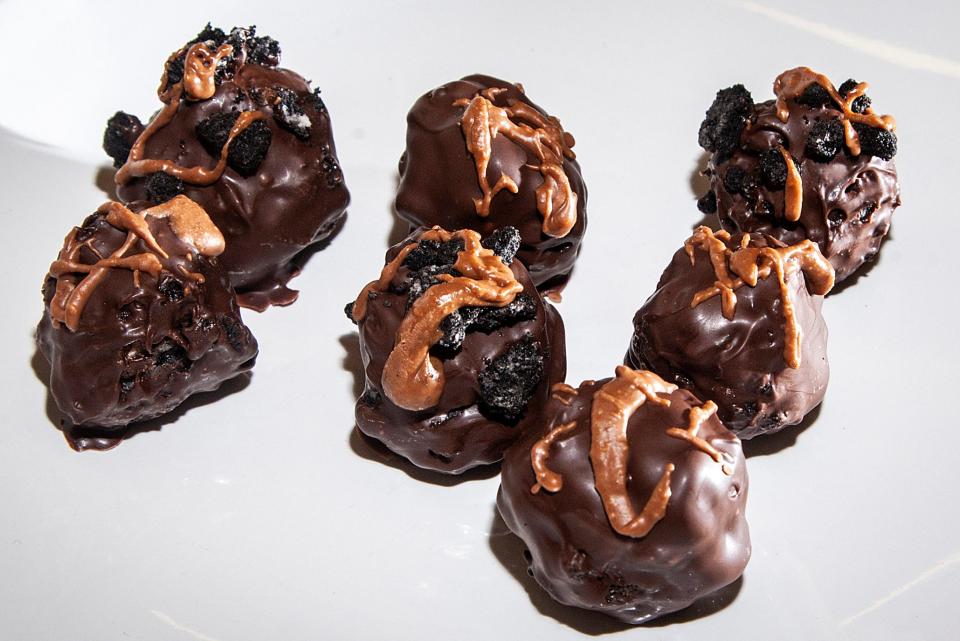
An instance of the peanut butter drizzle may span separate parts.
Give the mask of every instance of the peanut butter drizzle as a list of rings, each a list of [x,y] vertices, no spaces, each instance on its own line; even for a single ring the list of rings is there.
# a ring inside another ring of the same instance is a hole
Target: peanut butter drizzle
[[[492,199],[503,189],[517,194],[519,188],[514,180],[503,173],[491,188],[487,176],[487,170],[491,158],[493,140],[501,133],[509,139],[537,157],[540,163],[536,168],[543,177],[543,182],[535,191],[538,210],[544,218],[542,228],[544,234],[558,238],[566,236],[577,222],[577,197],[563,168],[564,158],[576,158],[572,148],[575,142],[572,136],[563,130],[558,119],[551,116],[544,117],[538,111],[522,101],[512,100],[507,108],[497,107],[492,101],[506,89],[500,88],[489,88],[481,91],[471,99],[459,99],[452,105],[466,107],[460,122],[467,148],[474,158],[482,197],[474,200],[477,214],[482,217],[489,216]]]
[[[531,450],[531,462],[537,481],[531,488],[531,493],[537,494],[541,488],[551,492],[558,492],[562,487],[563,481],[561,475],[551,470],[547,465],[550,448],[557,438],[573,430],[576,426],[576,422],[572,421],[555,427],[535,443]]]
[[[493,251],[482,247],[480,234],[471,230],[449,232],[436,227],[421,234],[420,239],[447,242],[458,237],[465,242],[453,266],[461,275],[441,274],[436,277],[441,282],[428,288],[414,303],[397,330],[395,344],[385,363],[381,382],[385,394],[396,406],[413,411],[419,411],[435,406],[441,397],[445,383],[441,362],[429,354],[429,348],[443,336],[440,325],[445,317],[465,306],[485,306],[502,307],[510,303],[523,288],[511,271]],[[407,255],[418,245],[418,241],[404,247],[394,259],[384,267],[380,278],[364,287],[354,305],[352,316],[358,323],[365,315],[370,292],[385,290]]]
[[[691,303],[691,309],[717,295],[721,295],[723,316],[729,320],[733,319],[737,300],[735,290],[745,285],[755,287],[760,279],[764,279],[775,272],[779,282],[785,326],[784,359],[790,367],[797,368],[801,365],[800,330],[796,321],[793,302],[786,280],[790,276],[799,271],[803,271],[808,288],[813,294],[824,295],[832,289],[835,276],[833,268],[820,252],[816,244],[809,240],[787,247],[749,247],[750,235],[744,234],[739,248],[731,251],[726,244],[731,238],[727,231],[714,232],[706,226],[700,226],[684,244],[685,250],[690,258],[691,264],[695,264],[695,248],[708,252],[717,279],[713,285],[696,293]]]
[[[591,413],[591,437],[590,460],[593,468],[595,485],[602,500],[607,517],[614,530],[621,534],[636,538],[645,537],[664,515],[671,495],[670,479],[675,467],[673,463],[667,463],[655,488],[640,513],[636,512],[627,488],[627,467],[629,452],[627,425],[632,414],[647,401],[658,405],[669,406],[669,399],[661,398],[657,394],[670,394],[678,388],[649,371],[636,371],[624,366],[617,366],[615,378],[604,385],[594,395]]]
[[[183,99],[200,101],[210,99],[216,92],[215,73],[219,61],[233,54],[233,47],[227,44],[221,45],[214,53],[203,43],[196,43],[187,49],[182,80],[167,88],[167,65],[182,53],[182,49],[172,54],[165,66],[158,94],[164,106],[160,113],[150,122],[131,147],[127,160],[115,175],[115,183],[122,186],[135,178],[158,172],[163,172],[196,186],[207,186],[218,180],[226,169],[229,146],[234,139],[255,121],[265,119],[265,115],[257,111],[246,111],[241,113],[231,129],[221,151],[217,164],[212,169],[200,166],[184,167],[170,160],[150,159],[144,158],[146,144],[155,133],[173,120]]]
[[[555,383],[551,388],[551,397],[561,403],[568,406],[571,404],[572,398],[578,395],[577,389],[566,383]]]
[[[726,476],[732,474],[732,469],[729,465],[723,464],[723,454],[706,440],[698,435],[699,430],[703,423],[717,412],[717,405],[712,401],[707,401],[701,406],[691,408],[688,413],[688,424],[686,428],[672,427],[666,430],[667,435],[686,441],[708,455],[716,462],[722,464],[721,469]]]
[[[794,222],[799,220],[802,208],[802,203],[803,189],[801,177],[798,169],[792,157],[784,147],[780,145],[779,150],[786,164],[786,181],[784,195],[784,216],[786,220]]]
[[[88,242],[77,242],[77,229],[71,230],[56,261],[51,264],[49,272],[57,281],[55,293],[50,305],[50,315],[54,324],[62,323],[71,331],[76,331],[83,311],[89,299],[111,269],[127,269],[132,271],[135,286],[140,287],[140,272],[145,272],[157,279],[164,268],[161,259],[168,259],[169,255],[158,243],[145,220],[147,216],[168,219],[173,232],[180,240],[193,247],[202,255],[212,256],[222,252],[224,243],[222,235],[209,218],[205,211],[185,196],[178,196],[167,203],[147,209],[138,214],[117,202],[109,201],[100,206],[97,210],[111,226],[128,233],[124,243],[108,257],[102,257]],[[100,258],[95,264],[78,263],[79,253],[85,246]],[[148,251],[126,256],[138,240],[143,242]],[[180,266],[183,275],[197,282],[203,282],[203,275],[189,272]],[[79,282],[63,277],[71,274],[87,274]],[[208,252],[216,250],[215,235],[220,236],[220,250],[214,254]]]
[[[781,122],[786,123],[789,117],[788,100],[799,97],[807,86],[814,82],[822,86],[841,109],[845,143],[852,155],[859,156],[861,149],[858,135],[853,127],[853,123],[863,124],[892,131],[896,129],[896,122],[893,116],[876,114],[872,108],[867,108],[864,113],[855,113],[852,108],[853,102],[865,93],[869,86],[866,82],[860,83],[845,96],[841,97],[831,81],[824,75],[818,73],[807,67],[798,67],[781,73],[775,80],[773,88],[776,99],[777,115]]]

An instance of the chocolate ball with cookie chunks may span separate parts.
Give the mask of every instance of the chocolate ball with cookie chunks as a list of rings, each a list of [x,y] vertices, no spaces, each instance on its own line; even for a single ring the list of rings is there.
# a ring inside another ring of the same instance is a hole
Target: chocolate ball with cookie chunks
[[[226,32],[208,25],[198,36],[171,55],[164,66],[159,92],[162,108],[145,127],[136,117],[119,112],[111,118],[104,136],[104,149],[114,159],[119,196],[125,203],[158,204],[178,194],[186,194],[205,209],[227,239],[227,249],[220,259],[237,291],[241,305],[258,310],[292,303],[298,295],[286,283],[299,272],[298,261],[303,251],[331,237],[343,220],[349,198],[335,150],[328,110],[309,82],[294,72],[279,67],[280,45],[270,37],[257,35],[254,27]]]
[[[38,348],[50,365],[50,394],[66,418],[64,433],[74,449],[108,449],[121,441],[131,424],[164,415],[195,393],[216,390],[223,382],[249,371],[259,350],[256,341],[241,319],[234,292],[218,259],[225,249],[225,238],[200,206],[182,194],[161,204],[140,210],[109,201],[68,234],[58,257],[51,265],[43,287],[45,310],[37,331]]]
[[[525,542],[532,577],[556,600],[567,605],[601,612],[631,624],[642,624],[666,614],[680,610],[734,582],[741,575],[750,557],[751,547],[745,512],[748,478],[740,441],[717,419],[715,403],[704,401],[651,373],[618,366],[615,378],[584,382],[577,388],[563,384],[554,387],[540,424],[507,452],[503,462],[497,506],[508,528]]]
[[[834,269],[810,239],[789,246],[761,234],[735,235],[700,226],[676,253],[664,272],[655,292],[634,316],[634,332],[626,360],[631,366],[648,368],[670,382],[690,390],[699,397],[717,402],[720,419],[742,439],[772,433],[797,423],[823,400],[828,381],[827,328],[821,313],[823,297],[834,285]]]
[[[699,130],[699,143],[711,155],[706,173],[711,178],[711,190],[698,203],[703,213],[717,213],[722,227],[731,232],[756,232],[771,235],[788,244],[812,239],[835,268],[837,281],[845,279],[875,257],[890,227],[893,212],[900,204],[900,189],[894,159],[897,149],[894,117],[875,113],[865,83],[848,80],[837,88],[823,75],[802,66],[782,73],[774,83],[775,99],[755,104],[750,93],[741,84],[719,91]]]
[[[574,140],[559,122],[527,97],[521,85],[482,75],[472,75],[434,89],[417,100],[408,115],[406,149],[399,162],[400,182],[396,202],[397,214],[414,228],[437,225],[447,229],[471,229],[486,235],[503,226],[513,226],[521,232],[521,246],[517,255],[540,290],[562,287],[577,258],[586,227],[586,188],[573,150]]]
[[[446,231],[438,227],[417,231],[388,251],[380,277],[363,288],[355,302],[346,307],[347,316],[358,325],[361,352],[365,368],[365,391],[355,406],[357,428],[421,468],[452,474],[499,461],[507,447],[538,421],[551,384],[563,380],[566,367],[563,323],[558,313],[542,300],[522,263],[514,258],[520,244],[519,231],[504,227],[483,238],[473,230]]]

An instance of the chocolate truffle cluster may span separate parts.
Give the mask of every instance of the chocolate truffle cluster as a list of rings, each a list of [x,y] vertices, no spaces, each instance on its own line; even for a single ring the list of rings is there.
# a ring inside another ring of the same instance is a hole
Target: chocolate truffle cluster
[[[109,120],[102,145],[114,161],[119,202],[108,202],[69,234],[57,260],[51,265],[44,287],[45,313],[36,334],[40,352],[50,362],[50,394],[67,419],[63,427],[69,443],[77,449],[112,447],[130,431],[130,424],[164,415],[194,393],[210,391],[254,366],[257,343],[241,319],[238,305],[259,309],[292,303],[298,294],[286,287],[302,251],[329,237],[343,218],[349,198],[333,145],[329,116],[317,90],[297,74],[279,67],[280,46],[273,38],[257,35],[254,27],[227,32],[209,25],[165,61],[158,93],[163,106],[147,124],[120,111]]]
[[[808,239],[816,243],[835,269],[840,282],[876,256],[890,226],[893,211],[900,205],[900,189],[894,160],[897,150],[894,117],[875,113],[866,83],[847,80],[836,88],[827,77],[803,66],[783,72],[773,84],[775,98],[755,105],[750,93],[741,84],[719,91],[699,130],[699,144],[711,154],[706,172],[711,181],[711,189],[698,203],[703,213],[716,213],[724,230],[764,233],[790,245]]]
[[[408,115],[407,143],[399,164],[400,182],[396,200],[397,214],[414,228],[437,226],[447,229],[471,229],[487,235],[504,226],[514,226],[520,233],[521,244],[517,257],[527,268],[535,285],[542,290],[561,286],[574,266],[586,228],[586,189],[573,148],[575,139],[561,127],[560,121],[530,101],[521,85],[482,75],[472,75],[436,88],[418,99]]]
[[[118,197],[125,203],[161,203],[178,194],[185,194],[204,208],[227,239],[227,247],[220,259],[243,305],[258,310],[292,303],[298,295],[286,285],[298,272],[296,260],[303,250],[329,238],[343,219],[349,198],[334,146],[329,114],[319,92],[298,74],[280,67],[280,46],[272,37],[257,36],[255,28],[236,28],[228,33],[208,25],[198,36],[172,54],[165,64],[158,92],[162,107],[145,127],[135,116],[119,112],[110,119],[104,137],[104,149],[114,159]]]
[[[740,576],[750,556],[750,540],[745,515],[747,472],[739,440],[717,419],[715,403],[704,401],[649,372],[618,366],[615,378],[585,382],[578,388],[556,385],[538,428],[507,453],[503,466],[497,505],[508,527],[523,539],[529,549],[529,565],[535,580],[556,600],[565,604],[602,612],[628,623],[638,624],[687,607],[701,597],[732,583]]]
[[[40,351],[51,365],[50,388],[54,400],[69,421],[64,430],[69,443],[77,449],[109,447],[119,442],[129,424],[160,416],[176,407],[193,393],[213,390],[226,380],[250,370],[258,352],[258,344],[242,321],[227,275],[218,260],[225,247],[224,237],[202,208],[185,196],[179,195],[162,204],[136,211],[109,201],[68,234],[58,259],[52,263],[43,290],[45,310],[36,335]]]
[[[517,229],[505,227],[484,238],[471,229],[449,232],[437,227],[416,232],[387,252],[387,262],[378,279],[367,285],[345,311],[358,327],[366,378],[365,389],[356,406],[357,428],[420,467],[454,474],[501,459],[506,448],[538,421],[551,384],[562,381],[565,375],[565,350],[562,320],[553,307],[543,302],[523,264],[514,258],[521,241]]]
[[[823,296],[834,286],[834,270],[811,240],[788,246],[762,234],[730,234],[700,226],[677,252],[661,278],[656,291],[634,316],[635,329],[626,361],[633,366],[650,368],[668,380],[718,404],[721,421],[743,439],[771,433],[797,423],[822,401],[830,374],[826,355],[827,329],[821,311]]]

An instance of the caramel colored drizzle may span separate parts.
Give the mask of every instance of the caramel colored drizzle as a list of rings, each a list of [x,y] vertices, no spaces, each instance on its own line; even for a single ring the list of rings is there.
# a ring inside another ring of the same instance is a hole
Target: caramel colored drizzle
[[[137,214],[121,204],[111,201],[100,206],[96,212],[104,215],[106,222],[118,229],[127,232],[127,237],[121,246],[108,257],[101,257],[89,243],[77,241],[77,228],[70,232],[56,261],[51,264],[49,272],[57,281],[55,293],[50,305],[50,314],[54,324],[63,323],[70,331],[76,331],[83,311],[89,299],[111,269],[127,269],[132,271],[135,286],[140,287],[140,272],[145,272],[157,279],[164,268],[161,259],[168,259],[169,255],[158,243],[145,220],[147,216],[168,219],[172,230],[180,240],[193,247],[202,255],[213,256],[223,252],[224,238],[202,208],[185,196],[177,196],[172,200]],[[85,246],[100,258],[95,264],[85,264],[78,261],[79,253]],[[147,252],[126,256],[139,239],[147,248]],[[203,276],[187,271],[180,266],[182,275],[197,282],[203,282]],[[86,274],[79,282],[63,277],[71,274]]]
[[[537,494],[541,488],[551,492],[558,492],[562,487],[563,481],[561,475],[551,470],[547,465],[550,448],[557,438],[573,430],[576,426],[576,422],[568,422],[552,429],[543,437],[536,442],[531,450],[531,462],[537,481],[531,488],[531,493]]]
[[[784,147],[780,146],[779,150],[783,157],[786,164],[785,204],[784,215],[786,220],[794,222],[799,220],[802,208],[802,203],[803,189],[801,177],[798,169],[792,157]]]
[[[571,404],[572,398],[578,395],[577,389],[566,383],[555,383],[551,388],[551,397],[563,404],[568,406]]]
[[[384,366],[382,380],[383,391],[394,404],[407,410],[418,411],[435,406],[441,397],[445,383],[441,362],[429,354],[429,349],[444,335],[439,326],[447,316],[465,306],[485,306],[502,307],[510,303],[523,288],[511,271],[493,251],[482,247],[480,234],[471,230],[449,232],[435,227],[421,235],[420,240],[438,240],[444,243],[456,238],[464,240],[464,249],[459,252],[453,268],[462,275],[440,274],[435,277],[442,282],[432,286],[414,303],[398,329],[394,346]],[[353,318],[358,321],[364,317],[370,292],[385,289],[407,255],[418,243],[406,246],[383,270],[380,278],[364,287],[354,305]]]
[[[860,83],[845,96],[841,97],[831,81],[824,75],[818,73],[807,67],[798,67],[781,73],[774,81],[773,89],[776,96],[776,105],[777,115],[781,122],[787,123],[789,115],[787,101],[799,97],[810,83],[816,83],[822,86],[841,109],[845,143],[852,155],[859,156],[861,149],[858,135],[853,127],[853,123],[864,124],[892,131],[896,129],[896,122],[893,116],[876,114],[871,107],[861,114],[853,111],[852,106],[855,100],[866,93],[869,86],[866,82]]]
[[[667,463],[655,488],[639,514],[634,509],[627,487],[627,466],[629,451],[627,436],[627,424],[633,413],[647,401],[658,405],[669,406],[669,399],[660,398],[657,394],[670,394],[678,388],[674,385],[666,382],[652,372],[636,371],[624,366],[617,366],[615,378],[601,387],[594,395],[591,413],[591,438],[590,459],[594,473],[595,486],[601,498],[610,524],[618,533],[636,538],[645,537],[664,515],[671,494],[670,479],[675,467],[673,463]]]
[[[119,185],[126,184],[135,178],[158,172],[163,172],[193,185],[202,186],[210,185],[221,177],[226,168],[229,147],[233,140],[255,121],[265,119],[265,115],[257,111],[242,111],[230,131],[221,151],[217,164],[212,169],[200,166],[184,167],[170,160],[144,158],[146,144],[153,135],[172,121],[179,109],[181,98],[200,101],[209,99],[216,93],[215,74],[219,61],[233,53],[233,46],[225,44],[212,53],[204,43],[196,43],[187,50],[184,62],[184,71],[181,81],[167,88],[167,66],[181,54],[182,49],[172,55],[165,66],[160,88],[158,92],[164,107],[147,126],[131,147],[127,161],[116,173],[115,182]]]
[[[536,168],[543,177],[543,182],[535,191],[538,210],[543,217],[542,233],[557,238],[566,236],[577,222],[577,197],[563,168],[564,158],[576,158],[572,148],[575,143],[573,137],[562,129],[559,120],[551,116],[545,117],[526,103],[514,100],[505,108],[494,105],[493,101],[504,88],[489,88],[481,91],[471,99],[464,98],[453,102],[454,106],[466,107],[461,120],[461,127],[465,136],[467,149],[474,157],[482,197],[474,200],[477,214],[483,217],[489,216],[492,199],[503,189],[517,194],[519,188],[514,180],[503,173],[491,188],[487,176],[487,170],[491,158],[493,140],[501,133],[509,139],[537,157],[540,163]]]
[[[717,295],[721,295],[723,316],[729,320],[733,319],[737,300],[735,291],[744,285],[755,287],[760,279],[765,279],[772,273],[776,273],[780,287],[782,306],[785,324],[784,358],[790,367],[797,368],[801,365],[800,330],[796,321],[793,301],[786,282],[787,278],[798,271],[803,271],[808,286],[813,294],[824,295],[832,289],[835,276],[833,267],[823,256],[815,243],[809,240],[787,247],[749,247],[750,235],[744,235],[739,248],[732,250],[726,246],[731,237],[727,231],[714,232],[703,225],[683,244],[692,264],[696,264],[694,250],[698,248],[708,253],[717,279],[713,285],[696,293],[691,303],[692,308]]]
[[[716,404],[712,401],[708,401],[699,407],[692,407],[688,414],[688,424],[686,428],[672,427],[666,430],[667,435],[686,441],[709,456],[716,462],[722,464],[721,469],[726,476],[732,474],[732,469],[729,465],[723,464],[723,454],[706,440],[698,435],[699,429],[718,409]]]

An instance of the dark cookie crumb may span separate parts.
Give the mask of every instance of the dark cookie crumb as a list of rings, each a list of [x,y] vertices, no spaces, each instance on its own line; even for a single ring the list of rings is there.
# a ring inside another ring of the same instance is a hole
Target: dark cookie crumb
[[[243,324],[232,317],[227,315],[222,315],[219,320],[220,326],[229,345],[237,352],[242,352],[244,348],[247,330]]]
[[[481,245],[485,248],[493,250],[496,255],[500,257],[503,263],[508,266],[512,263],[516,253],[519,249],[521,244],[520,233],[515,227],[507,226],[496,230],[481,241]]]
[[[856,113],[865,113],[868,108],[872,105],[872,100],[866,95],[862,95],[853,101],[851,105],[851,110]],[[838,87],[838,93],[844,97],[858,85],[857,81],[853,79],[848,79]]]
[[[321,97],[321,90],[318,88],[314,88],[312,93],[312,97],[314,102],[314,106],[317,111],[321,113],[326,113],[327,109],[325,104]]]
[[[182,283],[173,277],[167,276],[160,281],[158,288],[159,292],[165,296],[170,302],[180,302],[184,297],[185,291]]]
[[[482,405],[487,411],[508,421],[514,421],[521,416],[543,376],[544,355],[540,344],[529,337],[513,343],[506,351],[494,359],[479,373],[480,396]]]
[[[445,267],[453,265],[456,261],[459,253],[463,251],[465,247],[463,239],[455,238],[449,241],[443,242],[435,240],[420,240],[417,245],[404,259],[402,264],[411,271],[419,271],[429,266]]]
[[[834,158],[844,144],[843,126],[839,120],[818,121],[810,128],[805,148],[805,155],[818,162],[828,162]]]
[[[273,116],[280,126],[288,130],[300,139],[305,141],[309,139],[311,131],[311,122],[304,110],[300,96],[291,89],[277,86],[274,90],[278,101],[273,105]]]
[[[146,176],[144,180],[144,188],[147,198],[151,203],[160,204],[165,202],[184,192],[185,186],[182,180],[164,172],[156,172]]]
[[[859,213],[858,218],[859,222],[865,224],[869,222],[873,214],[877,209],[877,204],[872,201],[867,201],[862,208]]]
[[[272,140],[272,131],[262,120],[255,120],[231,141],[228,150],[228,164],[241,175],[248,177],[254,174],[266,155]],[[208,153],[215,157],[219,157],[232,129],[240,114],[236,112],[220,112],[198,123],[196,127],[196,135]]]
[[[699,130],[698,139],[700,145],[703,149],[715,153],[718,161],[722,161],[734,151],[739,143],[740,135],[753,109],[753,101],[750,93],[742,85],[738,84],[719,91],[707,112]]]
[[[321,163],[321,171],[326,178],[327,188],[334,189],[341,185],[343,181],[342,171],[335,156],[330,149],[328,145],[324,145],[324,152]]]
[[[811,82],[803,91],[800,96],[796,97],[796,102],[814,108],[826,106],[837,106],[827,89],[817,82]]]
[[[740,194],[744,192],[745,184],[748,178],[747,172],[738,166],[733,165],[728,167],[723,177],[723,185],[727,192],[731,194]]]
[[[873,127],[864,124],[854,123],[853,126],[860,140],[861,153],[878,157],[886,160],[890,160],[897,154],[897,138],[894,133],[885,129]]]
[[[344,310],[343,310],[348,319],[355,324],[358,322],[353,318],[353,312],[355,305],[355,301],[351,301],[345,305]]]
[[[518,294],[512,302],[503,307],[465,307],[444,318],[440,326],[443,335],[436,345],[439,351],[450,356],[460,349],[467,333],[473,331],[480,331],[488,334],[498,329],[524,321],[532,320],[536,317],[537,309],[534,299],[526,294]]]
[[[697,200],[697,207],[699,211],[705,214],[712,214],[717,212],[717,199],[714,191],[710,190]]]
[[[189,359],[186,350],[180,345],[167,337],[154,348],[154,365],[157,367],[163,367],[167,366],[178,371],[185,371],[189,370],[192,363]]]
[[[360,398],[359,402],[369,407],[376,407],[382,403],[382,396],[380,392],[373,388],[367,388]]]
[[[118,169],[127,161],[131,148],[144,129],[144,126],[138,117],[118,110],[108,121],[103,138],[102,146],[107,155],[113,159],[113,166]]]
[[[787,166],[783,155],[779,149],[772,149],[762,153],[759,158],[759,164],[761,177],[764,184],[769,188],[775,190],[781,190],[785,188],[787,176]]]
[[[829,226],[833,229],[839,228],[846,220],[846,215],[844,211],[840,209],[832,209],[827,216]]]

